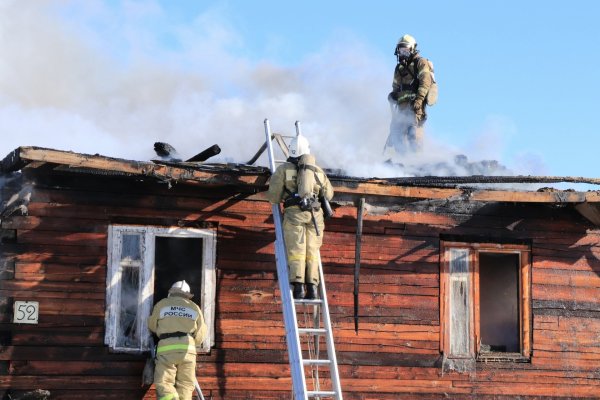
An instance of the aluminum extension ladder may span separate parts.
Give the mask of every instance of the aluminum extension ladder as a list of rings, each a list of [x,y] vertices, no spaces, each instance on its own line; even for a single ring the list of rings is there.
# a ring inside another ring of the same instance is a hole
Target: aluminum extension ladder
[[[293,298],[289,283],[286,251],[283,236],[281,211],[279,204],[272,204],[272,210],[276,234],[275,251],[278,279],[281,294],[289,361],[291,372],[294,400],[302,400],[328,398],[339,400],[343,399],[333,338],[322,265],[319,254],[319,274],[320,278],[319,293],[319,300],[297,300]],[[299,328],[296,307],[309,307],[313,306],[313,326]],[[264,122],[270,170],[274,173],[276,166],[272,143],[272,136],[268,118]],[[329,368],[329,375],[330,387],[322,390],[318,373],[320,366]],[[323,336],[326,342],[327,358],[323,359],[318,358],[319,349],[319,340]],[[305,367],[309,368],[313,379],[313,384],[311,390],[307,389],[306,373]],[[307,349],[308,357],[303,356],[301,340],[301,335],[307,339]],[[300,135],[300,124],[296,121],[296,134]],[[324,326],[320,327],[321,321]]]

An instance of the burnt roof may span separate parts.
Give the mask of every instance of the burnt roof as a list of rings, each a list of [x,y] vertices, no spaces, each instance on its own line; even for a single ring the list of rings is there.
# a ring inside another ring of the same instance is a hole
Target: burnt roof
[[[600,185],[600,178],[530,176],[434,176],[391,178],[363,178],[347,176],[335,171],[328,171],[328,175],[337,193],[353,196],[377,196],[399,198],[448,200],[459,199],[470,201],[495,202],[563,203],[600,203],[600,191],[578,192],[580,191],[550,189],[533,191],[529,190],[505,189],[474,187],[468,185],[527,183],[531,184],[567,182]],[[266,190],[270,172],[266,167],[239,164],[152,161],[139,161],[44,148],[27,146],[15,149],[0,163],[0,172],[5,173],[45,166],[57,171],[84,174],[94,174],[117,175],[123,177],[155,179],[161,181],[208,186],[236,186],[246,190],[259,191]]]

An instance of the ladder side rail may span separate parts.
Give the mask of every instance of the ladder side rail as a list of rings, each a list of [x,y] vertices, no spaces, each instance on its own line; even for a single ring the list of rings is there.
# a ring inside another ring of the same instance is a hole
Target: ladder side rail
[[[289,285],[289,280],[286,251],[283,235],[281,212],[279,204],[272,204],[272,210],[276,234],[275,253],[279,286],[281,294],[287,345],[288,349],[288,354],[292,378],[293,391],[295,400],[307,400],[306,383],[302,361],[302,352],[299,338],[296,311],[293,302]],[[275,173],[275,161],[273,151],[269,121],[266,118],[264,122],[267,142],[267,147],[271,172]]]
[[[318,252],[319,275],[321,284],[320,285],[321,289],[322,311],[324,327],[327,332],[326,337],[326,342],[328,357],[331,362],[330,367],[330,377],[333,391],[336,391],[336,400],[342,400],[343,398],[339,376],[339,372],[333,337],[333,331],[331,322],[324,278],[323,267],[321,261],[320,252]]]
[[[320,251],[317,251],[322,304],[322,316],[324,327],[327,332],[326,337],[326,342],[328,357],[330,361],[330,376],[332,388],[336,395],[336,400],[342,400],[343,398],[339,376],[339,372],[333,337],[333,332],[331,323],[324,276],[323,268],[320,255]],[[296,121],[295,126],[297,135],[301,135],[301,128],[300,121]]]

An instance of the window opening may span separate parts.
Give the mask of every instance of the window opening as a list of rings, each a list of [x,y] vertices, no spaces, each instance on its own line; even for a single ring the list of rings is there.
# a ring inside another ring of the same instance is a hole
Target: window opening
[[[189,238],[165,237],[157,236],[155,248],[155,270],[154,303],[166,297],[169,289],[174,282],[185,279],[190,286],[192,292],[195,296],[192,300],[199,304],[202,285],[202,272],[203,240],[200,238]]]
[[[482,352],[505,352],[516,353],[520,352],[519,295],[519,254],[511,254],[480,252],[479,257],[480,313],[480,336]]]

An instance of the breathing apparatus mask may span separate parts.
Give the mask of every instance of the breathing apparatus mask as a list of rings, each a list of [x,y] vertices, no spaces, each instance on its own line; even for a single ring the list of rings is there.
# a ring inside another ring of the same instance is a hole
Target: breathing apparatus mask
[[[396,48],[395,55],[397,56],[398,62],[399,63],[401,63],[406,64],[410,58],[413,53],[412,52],[410,48],[401,45],[400,43]]]

